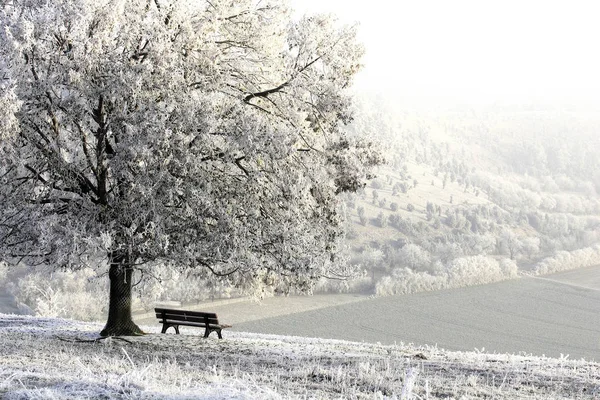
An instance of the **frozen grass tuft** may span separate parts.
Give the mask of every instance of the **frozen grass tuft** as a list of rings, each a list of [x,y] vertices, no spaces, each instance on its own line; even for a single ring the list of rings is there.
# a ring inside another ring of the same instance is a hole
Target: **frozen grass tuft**
[[[555,359],[522,355],[487,354],[481,351],[467,353],[447,352],[434,347],[417,348],[411,345],[400,344],[392,346],[331,340],[228,332],[224,340],[202,338],[200,329],[190,335],[158,334],[158,328],[148,327],[149,335],[122,340],[108,339],[95,343],[84,343],[58,339],[88,339],[95,338],[102,325],[61,319],[0,315],[0,342],[3,358],[0,368],[0,397],[10,399],[261,399],[353,398],[363,399],[475,399],[484,398],[523,399],[560,399],[565,398],[592,399],[600,397],[600,364],[566,357]]]

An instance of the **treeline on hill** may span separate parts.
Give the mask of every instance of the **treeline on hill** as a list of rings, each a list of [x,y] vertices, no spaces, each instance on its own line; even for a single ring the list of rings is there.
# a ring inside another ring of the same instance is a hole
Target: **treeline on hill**
[[[388,163],[361,193],[345,196],[349,222],[350,262],[364,269],[366,276],[361,285],[379,294],[401,293],[487,282],[514,277],[518,272],[549,272],[599,263],[596,244],[600,242],[600,163],[593,153],[600,143],[595,131],[600,125],[600,115],[550,110],[509,110],[505,109],[421,114],[396,112],[380,100],[362,103],[363,119],[354,123],[353,130],[366,130],[386,144]]]

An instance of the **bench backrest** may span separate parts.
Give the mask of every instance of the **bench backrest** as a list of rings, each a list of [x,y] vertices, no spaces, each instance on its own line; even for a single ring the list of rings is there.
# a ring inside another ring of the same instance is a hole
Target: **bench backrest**
[[[217,316],[215,313],[210,313],[194,311],[157,308],[155,308],[156,316],[158,319],[176,321],[184,321],[198,323],[204,323],[212,325],[217,325],[219,324]]]

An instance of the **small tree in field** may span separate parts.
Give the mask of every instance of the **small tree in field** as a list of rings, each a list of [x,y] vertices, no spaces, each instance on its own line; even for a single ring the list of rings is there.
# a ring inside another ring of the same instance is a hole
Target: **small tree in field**
[[[289,11],[278,1],[65,0],[5,2],[0,7],[0,113],[3,117],[0,136],[0,257],[10,262],[44,263],[55,267],[74,268],[104,259],[109,266],[110,298],[108,321],[101,335],[128,335],[142,333],[131,319],[131,289],[134,270],[146,271],[154,260],[190,269],[248,288],[268,286],[308,290],[318,277],[347,274],[335,260],[344,231],[337,194],[363,188],[367,167],[381,162],[369,143],[346,137],[341,128],[352,119],[346,90],[358,68],[362,49],[356,44],[354,28],[338,28],[329,16],[311,16],[292,22]]]

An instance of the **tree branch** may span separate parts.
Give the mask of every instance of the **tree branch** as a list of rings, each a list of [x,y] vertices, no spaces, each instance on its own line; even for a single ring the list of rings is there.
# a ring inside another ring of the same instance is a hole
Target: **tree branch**
[[[76,121],[75,124],[80,134],[83,152],[86,158],[87,163],[90,168],[95,176],[96,180],[98,179],[98,172],[93,163],[89,151],[88,147],[85,133],[82,128],[80,124]]]
[[[266,98],[271,94],[278,92],[285,87],[290,83],[292,79],[289,80],[276,87],[259,92],[251,93],[246,96],[243,100],[247,104],[251,99],[255,97],[259,97]]]
[[[208,263],[202,260],[196,260],[199,264],[205,267],[212,273],[216,276],[221,277],[229,276],[233,274],[239,270],[239,267],[235,267],[235,268],[229,271],[224,273],[218,272]]]

